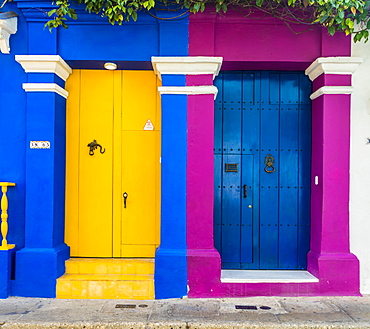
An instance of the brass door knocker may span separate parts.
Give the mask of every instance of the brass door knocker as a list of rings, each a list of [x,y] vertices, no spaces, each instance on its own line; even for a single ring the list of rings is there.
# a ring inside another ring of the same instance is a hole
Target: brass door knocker
[[[265,172],[268,173],[272,173],[276,170],[274,166],[275,161],[274,157],[271,154],[267,154],[265,158],[264,163],[267,166],[264,169]]]
[[[86,146],[90,147],[89,154],[90,156],[94,155],[94,150],[96,150],[99,146],[100,150],[100,152],[102,155],[105,151],[105,147],[103,150],[102,147],[100,144],[98,144],[96,140],[92,140],[94,141],[90,143]]]

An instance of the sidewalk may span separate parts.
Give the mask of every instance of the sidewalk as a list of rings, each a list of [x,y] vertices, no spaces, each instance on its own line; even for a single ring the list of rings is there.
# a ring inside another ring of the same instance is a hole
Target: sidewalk
[[[370,328],[370,296],[359,297],[255,297],[236,299],[227,298],[223,299],[179,299],[140,301],[122,300],[67,300],[11,297],[7,299],[0,300],[0,329],[24,329],[50,328],[113,329],[117,328],[132,329],[193,329],[244,328],[326,328]]]

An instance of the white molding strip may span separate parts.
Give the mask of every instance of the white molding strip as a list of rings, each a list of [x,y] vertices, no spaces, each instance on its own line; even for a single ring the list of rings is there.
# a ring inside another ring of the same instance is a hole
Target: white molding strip
[[[221,57],[206,57],[202,56],[198,57],[187,57],[152,57],[151,59],[153,68],[155,72],[158,76],[161,81],[162,79],[161,75],[166,74],[177,75],[197,75],[212,74],[214,79],[216,75],[217,76],[220,70],[223,58]]]
[[[158,90],[161,95],[166,94],[190,95],[198,95],[213,94],[215,99],[216,98],[218,91],[217,87],[213,86],[161,86],[163,87],[158,87]]]
[[[353,87],[349,86],[323,86],[310,95],[310,99],[313,100],[323,95],[328,94],[352,94],[353,90]]]
[[[69,76],[72,72],[72,70],[68,64],[58,55],[16,55],[15,58],[16,61],[21,64],[26,73],[53,73],[57,75],[62,79],[66,81]]]
[[[319,57],[306,69],[305,74],[309,76],[310,80],[312,81],[322,74],[348,75],[352,75],[360,64],[363,62],[363,59],[359,57]]]
[[[10,46],[9,42],[11,34],[15,34],[17,31],[17,26],[18,18],[16,17],[12,17],[8,19],[4,19],[0,20],[0,51],[5,54],[9,54],[10,52]]]
[[[224,283],[295,283],[316,282],[320,280],[307,271],[291,270],[229,270],[221,270],[221,282]]]
[[[23,83],[22,85],[23,89],[27,92],[54,92],[67,99],[69,95],[67,91],[58,85],[54,83]]]

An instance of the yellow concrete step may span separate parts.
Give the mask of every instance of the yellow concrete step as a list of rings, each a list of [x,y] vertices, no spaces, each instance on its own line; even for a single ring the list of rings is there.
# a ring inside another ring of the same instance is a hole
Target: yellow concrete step
[[[154,274],[154,259],[148,258],[72,258],[66,261],[66,273],[73,274]]]
[[[113,258],[72,258],[66,261],[66,273],[57,280],[56,294],[57,298],[64,299],[154,299],[154,259],[141,259],[137,258],[133,259]]]
[[[153,275],[132,275],[108,274],[104,275],[96,274],[65,274],[57,280],[57,298],[64,299],[135,299],[139,300],[150,299],[154,299],[154,284]]]

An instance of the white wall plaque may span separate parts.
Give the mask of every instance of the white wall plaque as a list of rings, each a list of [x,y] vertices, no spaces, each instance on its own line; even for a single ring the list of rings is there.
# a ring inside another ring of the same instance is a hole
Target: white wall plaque
[[[33,149],[50,149],[50,141],[30,141],[30,148]]]

